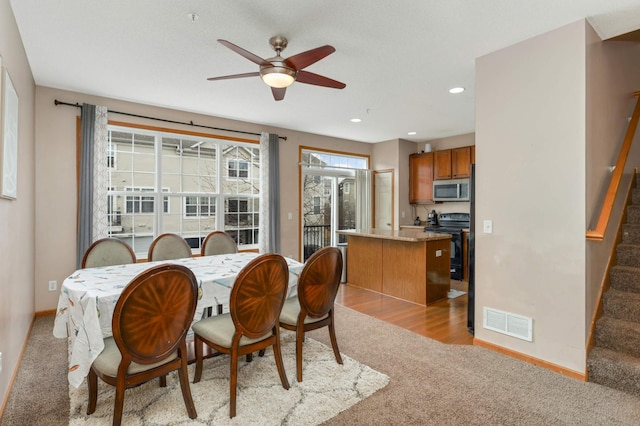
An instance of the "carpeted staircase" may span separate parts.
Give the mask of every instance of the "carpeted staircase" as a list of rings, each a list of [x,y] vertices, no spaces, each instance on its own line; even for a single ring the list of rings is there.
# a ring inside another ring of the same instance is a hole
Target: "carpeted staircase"
[[[630,393],[640,397],[640,192],[638,178],[636,178],[636,188],[632,189],[631,204],[627,206],[627,221],[622,226],[622,240],[616,248],[617,264],[610,269],[610,289],[603,295],[603,313],[596,323],[595,332],[596,344],[588,356],[588,367],[589,381]]]

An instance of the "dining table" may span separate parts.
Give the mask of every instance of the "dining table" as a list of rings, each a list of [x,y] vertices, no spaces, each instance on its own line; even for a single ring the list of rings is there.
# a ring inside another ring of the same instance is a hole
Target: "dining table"
[[[155,266],[162,264],[178,264],[188,267],[194,274],[198,283],[198,301],[193,323],[202,318],[204,312],[215,314],[217,310],[211,308],[221,305],[227,309],[232,287],[240,271],[252,260],[261,255],[255,252],[242,252],[230,254],[192,257],[181,259],[79,269],[64,280],[61,287],[54,324],[53,334],[56,338],[69,338],[69,361],[68,382],[76,388],[81,385],[88,373],[93,362],[104,348],[104,339],[112,335],[112,316],[117,301],[124,288],[139,274]],[[304,264],[290,258],[285,257],[289,270],[288,297],[297,296],[297,283]]]

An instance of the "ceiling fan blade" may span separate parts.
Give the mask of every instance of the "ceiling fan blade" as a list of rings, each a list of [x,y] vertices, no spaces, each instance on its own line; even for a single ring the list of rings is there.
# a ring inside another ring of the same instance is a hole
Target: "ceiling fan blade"
[[[320,47],[303,52],[295,55],[284,60],[284,64],[294,69],[299,70],[303,69],[320,60],[332,53],[335,52],[335,48],[329,45],[325,45]]]
[[[252,73],[247,73],[230,75],[224,76],[207,78],[207,80],[211,81],[229,79],[239,78],[250,77],[260,76],[260,72],[250,72]]]
[[[346,84],[323,76],[306,71],[298,71],[296,79],[297,82],[326,87],[340,89],[346,88]]]
[[[268,65],[271,63],[264,59],[236,45],[226,40],[218,39],[217,41],[233,51],[237,53],[255,63],[259,65]]]
[[[279,101],[283,99],[284,99],[286,88],[275,88],[273,87],[271,88],[274,99],[274,100]]]

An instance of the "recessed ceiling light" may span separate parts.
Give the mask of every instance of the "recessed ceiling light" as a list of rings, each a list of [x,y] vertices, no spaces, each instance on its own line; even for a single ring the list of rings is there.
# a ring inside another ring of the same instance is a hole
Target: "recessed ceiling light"
[[[360,123],[362,120],[358,118],[352,118],[350,121],[354,123]]]
[[[408,132],[408,135],[415,135],[418,133],[414,131],[410,131],[412,132]]]
[[[462,87],[454,87],[449,90],[449,93],[456,94],[463,92],[466,89]]]

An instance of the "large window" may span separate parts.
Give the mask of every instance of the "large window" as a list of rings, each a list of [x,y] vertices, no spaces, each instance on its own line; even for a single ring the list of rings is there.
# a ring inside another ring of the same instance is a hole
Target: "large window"
[[[212,231],[223,230],[233,236],[241,249],[257,248],[258,236],[259,176],[260,161],[258,144],[189,136],[178,134],[110,126],[108,152],[108,186],[109,208],[107,215],[110,236],[121,239],[131,245],[140,257],[144,257],[153,239],[162,233],[171,232],[183,236],[194,249],[198,249],[203,239]]]

